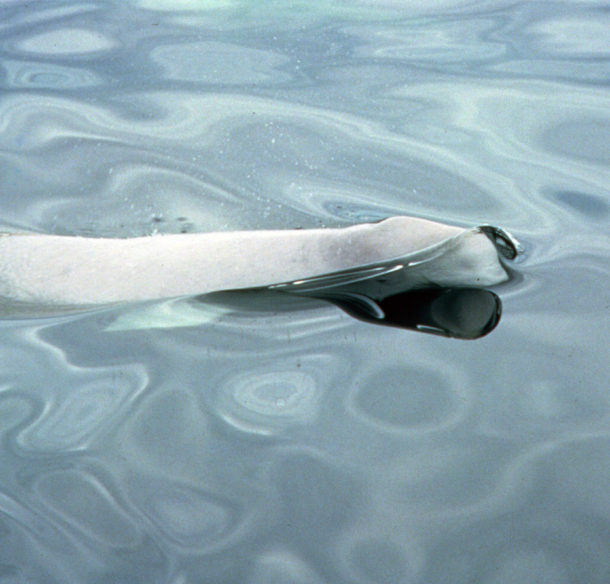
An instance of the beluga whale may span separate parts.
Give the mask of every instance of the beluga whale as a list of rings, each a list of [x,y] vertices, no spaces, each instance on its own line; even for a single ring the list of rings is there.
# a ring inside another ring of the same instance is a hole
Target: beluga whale
[[[472,313],[486,287],[502,283],[509,278],[505,260],[515,258],[521,249],[515,239],[504,230],[487,225],[465,228],[414,217],[396,216],[376,222],[333,228],[240,231],[157,235],[128,238],[104,238],[31,233],[8,233],[0,235],[0,314],[5,317],[46,315],[123,303],[196,296],[226,291],[264,290],[328,300],[359,319],[417,329],[411,321],[426,318],[434,324],[420,324],[420,329],[456,337],[429,311],[436,305],[447,307],[459,300]],[[499,316],[498,300],[482,302],[492,316],[481,326],[493,329]],[[406,316],[406,305],[420,303],[425,297],[428,307]]]

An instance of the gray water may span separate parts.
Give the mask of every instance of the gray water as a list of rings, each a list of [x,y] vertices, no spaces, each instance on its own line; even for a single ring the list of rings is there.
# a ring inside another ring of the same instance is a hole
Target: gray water
[[[608,212],[610,12],[603,2],[398,2],[262,2],[175,0],[35,2],[8,1],[0,4],[0,220],[3,230],[114,236],[252,228],[338,226],[405,213],[466,226],[488,222],[511,230],[526,247],[513,282],[497,289],[505,306],[502,322],[488,337],[470,343],[372,325],[351,319],[335,307],[312,303],[300,311],[212,310],[193,300],[113,308],[86,314],[0,321],[0,583],[486,583],[606,583],[610,581],[610,389],[608,383]]]

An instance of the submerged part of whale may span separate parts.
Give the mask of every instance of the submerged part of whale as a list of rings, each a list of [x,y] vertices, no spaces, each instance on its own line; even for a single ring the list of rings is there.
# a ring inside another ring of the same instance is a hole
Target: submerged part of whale
[[[378,223],[328,229],[231,232],[153,236],[125,239],[111,239],[32,234],[6,234],[0,238],[0,308],[4,316],[46,314],[116,303],[199,295],[218,291],[260,288],[325,299],[345,306],[345,295],[363,294],[378,304],[387,298],[409,290],[428,287],[482,287],[495,285],[509,279],[500,257],[511,258],[519,252],[516,242],[502,230],[487,226],[465,229],[411,217],[392,217]]]

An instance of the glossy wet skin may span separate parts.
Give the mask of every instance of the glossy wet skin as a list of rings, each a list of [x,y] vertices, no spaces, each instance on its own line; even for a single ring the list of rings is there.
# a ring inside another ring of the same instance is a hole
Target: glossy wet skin
[[[396,258],[407,257],[449,242],[443,252],[443,257],[409,269],[424,280],[440,285],[489,285],[505,279],[506,275],[498,260],[498,253],[491,239],[478,230],[469,230],[411,217],[393,217],[377,223],[330,229],[232,232],[172,235],[122,239],[87,238],[46,235],[7,235],[0,238],[0,293],[7,302],[57,306],[91,305],[195,295],[222,290],[256,288],[347,270]]]

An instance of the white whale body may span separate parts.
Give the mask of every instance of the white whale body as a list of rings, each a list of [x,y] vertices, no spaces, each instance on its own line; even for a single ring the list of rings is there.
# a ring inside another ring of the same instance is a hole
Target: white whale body
[[[3,234],[0,238],[0,310],[5,314],[48,312],[57,309],[198,295],[219,291],[268,287],[293,292],[368,278],[399,269],[409,273],[410,282],[443,286],[490,286],[505,281],[508,275],[498,255],[502,250],[489,227],[466,229],[417,218],[398,216],[370,224],[361,224],[343,228],[325,228],[306,230],[273,230],[161,235],[121,239],[33,234]]]

